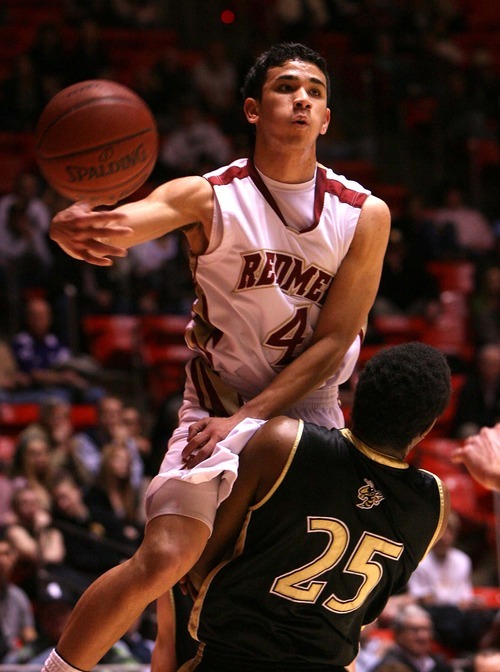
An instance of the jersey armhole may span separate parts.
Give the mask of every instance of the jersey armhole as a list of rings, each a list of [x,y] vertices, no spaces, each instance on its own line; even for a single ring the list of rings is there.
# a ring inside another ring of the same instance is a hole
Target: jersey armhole
[[[438,489],[440,504],[440,512],[438,522],[435,531],[423,556],[422,559],[427,555],[439,537],[440,537],[444,530],[445,522],[446,500],[444,490],[443,483],[437,475],[427,471],[428,470],[421,469],[421,471],[429,474],[435,479]]]
[[[222,241],[223,235],[223,217],[220,205],[214,191],[214,199],[213,218],[210,239],[206,250],[203,255],[204,256],[208,255],[218,249]]]
[[[279,487],[287,474],[291,464],[294,458],[303,433],[304,426],[304,422],[299,419],[295,440],[287,460],[282,471],[272,487],[262,499],[250,507],[249,511],[253,511],[264,505],[269,500]]]

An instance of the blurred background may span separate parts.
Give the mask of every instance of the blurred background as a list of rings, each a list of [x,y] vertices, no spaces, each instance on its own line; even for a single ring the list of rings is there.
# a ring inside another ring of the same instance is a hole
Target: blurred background
[[[302,41],[326,57],[332,78],[332,124],[318,146],[318,159],[388,202],[394,220],[379,292],[358,367],[381,346],[419,339],[443,350],[453,372],[453,401],[430,435],[414,453],[413,462],[440,475],[448,483],[459,522],[455,542],[471,560],[470,585],[484,608],[480,622],[492,623],[499,605],[499,518],[494,495],[478,486],[462,467],[451,464],[450,451],[470,434],[500,421],[500,138],[500,3],[496,0],[75,0],[2,0],[0,9],[0,383],[0,523],[10,532],[15,524],[34,533],[35,523],[22,522],[14,501],[20,485],[38,492],[38,506],[64,538],[60,555],[18,555],[12,578],[37,606],[40,577],[54,576],[77,595],[86,581],[135,549],[141,534],[140,494],[157,468],[176,417],[188,351],[182,339],[193,297],[185,243],[177,233],[133,249],[111,268],[97,268],[72,260],[48,239],[50,217],[69,204],[43,181],[34,159],[34,130],[43,107],[61,88],[85,79],[106,78],[128,85],[145,99],[156,117],[161,137],[160,157],[149,180],[131,199],[140,197],[165,180],[187,174],[201,174],[251,152],[251,134],[242,113],[240,89],[246,71],[259,53],[277,41]],[[135,508],[104,529],[102,566],[75,567],[71,551],[104,514],[95,510],[96,487],[104,488],[104,455],[118,446],[127,446],[123,477],[115,464],[106,483],[128,481]],[[71,473],[88,510],[83,516],[57,510],[54,484],[61,472]],[[462,661],[457,629],[455,639],[440,644],[449,660]],[[341,391],[347,425],[357,375]],[[30,372],[42,363],[47,369],[35,380]],[[18,650],[24,642],[20,634],[10,649]],[[74,526],[86,521],[76,538]]]

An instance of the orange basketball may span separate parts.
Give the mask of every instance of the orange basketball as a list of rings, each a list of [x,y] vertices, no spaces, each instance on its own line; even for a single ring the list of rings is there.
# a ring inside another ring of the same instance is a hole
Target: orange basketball
[[[41,171],[48,183],[61,194],[72,200],[85,200],[94,205],[103,204],[112,204],[128,196],[144,184],[153,169],[158,155],[159,139],[156,122],[150,109],[138,95],[127,87],[112,81],[96,79],[79,82],[60,91],[50,100],[41,115],[36,130],[36,158]]]

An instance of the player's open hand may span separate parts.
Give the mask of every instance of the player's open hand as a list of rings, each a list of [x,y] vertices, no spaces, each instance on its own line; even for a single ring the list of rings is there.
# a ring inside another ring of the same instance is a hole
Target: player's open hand
[[[191,468],[200,463],[211,455],[217,443],[225,438],[229,433],[243,418],[235,415],[228,418],[223,418],[209,417],[199,420],[191,425],[189,429],[188,442],[182,453],[182,460],[186,468]]]
[[[480,484],[489,489],[500,490],[500,423],[492,427],[485,427],[477,434],[466,439],[465,444],[454,451],[452,455],[452,461],[464,463],[471,474]]]
[[[111,244],[112,238],[128,236],[133,234],[133,230],[124,223],[125,215],[115,211],[94,211],[88,203],[78,202],[58,213],[52,220],[50,230],[50,237],[68,254],[74,258],[99,266],[109,266],[113,263],[110,257],[123,257],[127,255],[127,248]]]

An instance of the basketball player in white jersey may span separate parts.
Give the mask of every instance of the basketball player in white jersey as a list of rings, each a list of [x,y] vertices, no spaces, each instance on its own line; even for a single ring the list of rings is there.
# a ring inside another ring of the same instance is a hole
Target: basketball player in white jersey
[[[317,53],[299,44],[279,44],[262,55],[250,70],[243,90],[246,119],[256,129],[253,159],[242,159],[209,175],[180,178],[160,186],[145,199],[105,212],[95,212],[78,203],[56,215],[51,226],[51,237],[71,256],[103,267],[112,263],[111,257],[125,257],[127,248],[181,228],[190,247],[197,298],[186,338],[197,356],[190,362],[180,419],[159,474],[153,479],[146,497],[148,520],[143,544],[131,559],[103,575],[83,594],[56,649],[45,664],[48,671],[90,670],[150,603],[176,583],[196,561],[209,538],[217,505],[228,495],[237,473],[238,453],[261,422],[282,413],[330,427],[343,425],[337,398],[338,384],[350,376],[358,354],[362,332],[377,291],[390,227],[389,208],[364,188],[316,163],[316,139],[327,131],[330,120],[328,101],[330,85],[325,61]]]

